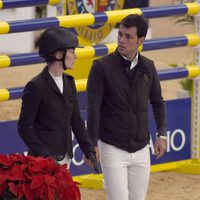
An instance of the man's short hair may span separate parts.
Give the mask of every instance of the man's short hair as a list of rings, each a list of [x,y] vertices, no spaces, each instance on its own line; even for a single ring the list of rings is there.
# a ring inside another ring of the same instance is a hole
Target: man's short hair
[[[137,34],[138,38],[145,37],[146,37],[148,28],[148,25],[146,21],[143,16],[136,14],[131,14],[129,15],[122,20],[120,24],[121,25],[127,28],[136,27],[137,30]]]

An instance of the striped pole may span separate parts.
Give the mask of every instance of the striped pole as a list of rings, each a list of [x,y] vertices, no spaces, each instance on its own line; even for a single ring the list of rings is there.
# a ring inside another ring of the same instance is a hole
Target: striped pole
[[[0,0],[0,9],[8,9],[12,8],[27,7],[32,6],[47,5],[47,4],[52,5],[58,5],[60,2],[60,0],[36,0],[38,1],[34,0]]]
[[[187,78],[192,78],[196,77],[200,75],[200,68],[197,66],[191,65],[193,66],[179,67],[171,69],[163,70],[159,70],[158,73],[160,80],[168,80],[184,78],[189,77]],[[18,87],[16,88],[0,89],[0,102],[2,101],[18,99],[22,97],[23,93],[24,87]],[[78,79],[80,80],[75,80],[77,89],[78,92],[82,92],[86,90],[87,79]]]
[[[22,97],[23,93],[24,87],[15,87],[17,88],[1,89],[0,90],[0,102],[3,101],[9,100],[20,99]],[[75,80],[76,86],[78,92],[85,91],[86,87],[86,81],[88,80],[84,79],[78,79],[80,80]]]
[[[116,23],[120,21],[125,17],[130,14],[136,14],[143,15],[147,18],[164,17],[174,15],[182,15],[186,14],[190,15],[194,15],[198,14],[200,9],[199,4],[194,2],[195,3],[191,3],[169,6],[153,7],[128,9],[120,10],[109,11],[94,13],[89,13],[70,15],[54,17],[37,19],[26,20],[14,21],[9,22],[3,21],[0,22],[0,34],[14,33],[19,32],[33,31],[37,30],[44,29],[51,27],[56,27],[61,26],[69,28],[72,27],[87,26],[100,23]]]
[[[145,51],[161,49],[176,47],[189,46],[197,46],[200,42],[200,37],[196,34],[190,34],[185,36],[173,37],[163,38],[150,40],[146,40],[144,43],[143,48],[142,45],[139,49],[139,51]],[[43,60],[36,52],[34,53],[17,54],[11,55],[1,55],[0,58],[0,68],[13,67],[17,66],[35,64],[44,62],[44,58]],[[80,49],[76,49],[76,53],[78,58],[92,57],[99,56],[103,56],[114,51],[117,47],[117,43],[112,43],[110,44],[104,44],[89,46]]]
[[[184,78],[194,78],[199,76],[200,74],[200,70],[199,66],[191,65],[190,66],[182,67],[177,67],[172,69],[160,70],[158,72],[160,80],[164,81],[165,80],[170,80]]]

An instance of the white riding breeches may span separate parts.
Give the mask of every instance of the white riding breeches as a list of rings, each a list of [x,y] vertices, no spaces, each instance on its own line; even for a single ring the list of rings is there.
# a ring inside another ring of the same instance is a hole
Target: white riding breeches
[[[108,199],[111,200],[144,200],[147,192],[149,180],[150,172],[150,158],[149,145],[138,151],[134,153],[130,153],[126,151],[120,149],[114,146],[104,143],[100,139],[98,143],[100,154],[100,160],[102,171],[104,175],[105,185],[107,191]]]

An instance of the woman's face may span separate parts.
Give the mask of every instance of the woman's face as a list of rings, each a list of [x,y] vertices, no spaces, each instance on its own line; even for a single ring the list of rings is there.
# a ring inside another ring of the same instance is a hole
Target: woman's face
[[[71,48],[73,49],[67,49],[65,60],[65,62],[67,69],[73,69],[74,67],[75,60],[77,59],[76,53],[75,52],[75,48]]]

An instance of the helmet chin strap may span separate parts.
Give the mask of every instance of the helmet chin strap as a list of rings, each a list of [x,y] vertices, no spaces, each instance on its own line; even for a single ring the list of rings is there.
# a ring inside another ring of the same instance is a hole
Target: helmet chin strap
[[[61,61],[62,63],[63,69],[66,70],[67,68],[65,61],[66,57],[67,50],[66,48],[63,52],[62,58],[61,59],[57,58],[53,55],[49,55],[49,56],[45,58],[46,62],[48,62]]]
[[[65,51],[64,49],[63,55],[61,61],[62,61],[63,69],[66,70],[67,68],[65,60],[66,58],[67,48]]]

